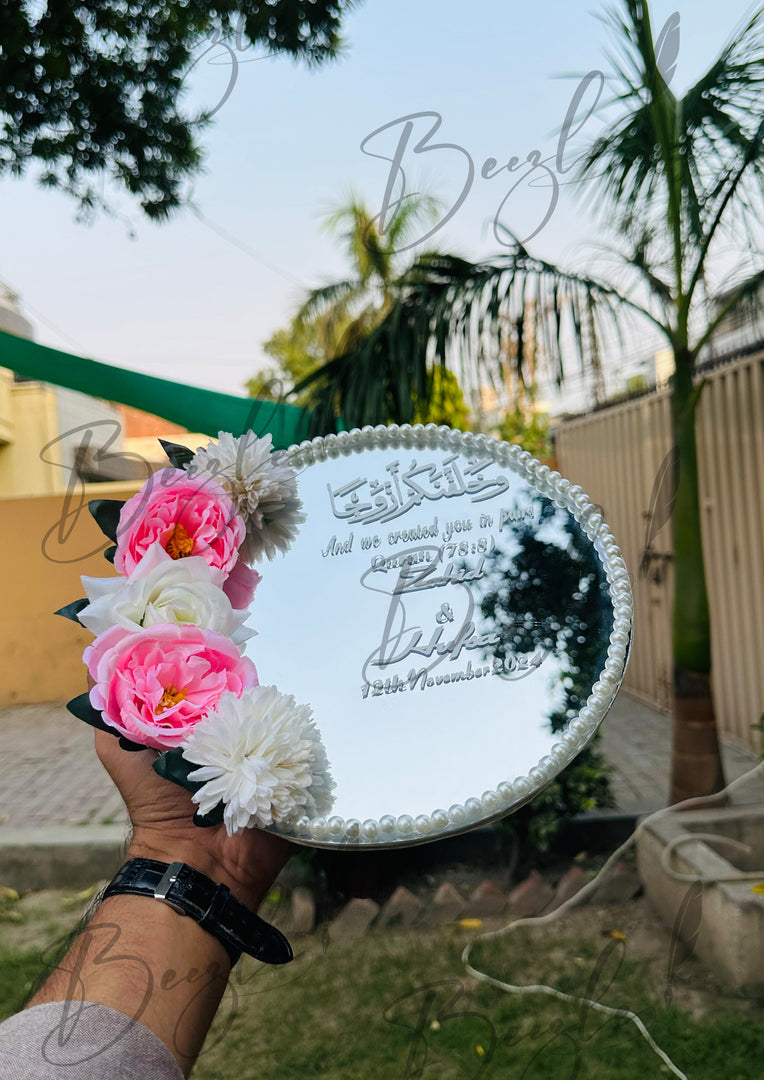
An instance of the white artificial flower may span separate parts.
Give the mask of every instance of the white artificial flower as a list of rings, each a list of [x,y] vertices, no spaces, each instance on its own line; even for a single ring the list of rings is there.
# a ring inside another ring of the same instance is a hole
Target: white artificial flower
[[[217,480],[230,496],[247,525],[247,534],[240,553],[247,563],[265,556],[272,560],[278,551],[286,551],[305,519],[297,492],[296,472],[286,461],[286,452],[272,450],[272,436],[268,434],[260,438],[250,431],[237,438],[226,432],[219,432],[218,442],[198,449],[188,468],[195,475],[207,475]]]
[[[116,625],[131,631],[161,623],[190,624],[219,633],[231,639],[239,647],[257,633],[243,625],[248,612],[234,610],[223,588],[225,574],[221,569],[211,567],[204,558],[197,556],[174,560],[158,542],[149,547],[144,557],[128,577],[106,578],[81,577],[82,582],[90,602],[78,615],[79,621],[97,636]]]
[[[299,812],[327,814],[331,808],[334,785],[320,735],[311,716],[311,706],[296,705],[293,697],[279,692],[275,686],[258,686],[244,692],[241,698],[230,692],[222,694],[216,707],[197,723],[183,746],[183,757],[201,767],[189,773],[189,779],[204,785],[191,797],[203,816],[223,802],[224,822],[229,836],[246,828],[285,824]]]

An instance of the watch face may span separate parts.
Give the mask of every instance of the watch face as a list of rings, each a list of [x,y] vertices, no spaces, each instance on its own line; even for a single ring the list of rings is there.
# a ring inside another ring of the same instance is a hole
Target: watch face
[[[281,833],[298,842],[321,847],[389,846],[434,840],[510,813],[538,793],[590,740],[613,700],[623,676],[632,629],[629,577],[613,537],[587,496],[515,446],[445,428],[391,427],[319,438],[289,451],[307,519],[289,552],[266,567],[247,621],[259,632],[246,644],[261,684],[273,684],[313,709],[335,783],[331,806],[318,816],[303,815]]]

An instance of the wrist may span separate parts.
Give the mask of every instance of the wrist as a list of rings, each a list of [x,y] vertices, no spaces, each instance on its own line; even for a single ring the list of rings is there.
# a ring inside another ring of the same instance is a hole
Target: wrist
[[[226,885],[237,899],[252,911],[256,911],[270,887],[270,881],[258,880],[257,874],[245,874],[225,863],[202,845],[188,840],[165,835],[157,835],[150,829],[135,828],[126,853],[126,860],[137,858],[149,859],[168,864],[181,861],[216,882]]]

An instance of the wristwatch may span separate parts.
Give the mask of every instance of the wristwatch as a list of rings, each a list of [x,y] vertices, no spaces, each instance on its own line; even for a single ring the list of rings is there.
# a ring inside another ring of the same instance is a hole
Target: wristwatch
[[[215,882],[189,865],[180,862],[168,863],[135,857],[124,864],[107,887],[102,899],[123,894],[146,896],[170,905],[178,914],[190,917],[222,943],[228,952],[233,967],[243,952],[264,963],[283,964],[293,959],[293,952],[287,939],[280,931],[266,922],[235,898],[224,884]]]

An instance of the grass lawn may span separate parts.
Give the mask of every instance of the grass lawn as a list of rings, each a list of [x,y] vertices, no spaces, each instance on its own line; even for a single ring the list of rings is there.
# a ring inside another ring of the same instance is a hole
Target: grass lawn
[[[233,974],[229,989],[193,1075],[196,1080],[404,1080],[416,1077],[463,1080],[481,1076],[530,1080],[641,1080],[672,1075],[629,1021],[605,1016],[581,1005],[538,995],[515,996],[475,981],[465,973],[460,958],[464,944],[473,939],[472,965],[501,980],[523,984],[547,983],[565,992],[638,1013],[656,1043],[691,1080],[760,1080],[764,1075],[764,1016],[761,1003],[726,994],[699,961],[681,957],[672,979],[670,1008],[666,1002],[670,937],[643,900],[619,907],[588,907],[572,913],[563,923],[532,932],[520,931],[498,940],[478,942],[480,931],[452,926],[420,933],[398,932],[372,934],[350,946],[331,941],[324,932],[293,940],[297,959],[285,968],[268,968],[245,958]],[[79,916],[78,904],[60,910],[61,895],[50,894],[27,915],[24,900],[16,907],[22,918],[11,924],[0,921],[0,1016],[16,1009],[40,966],[40,946]]]

